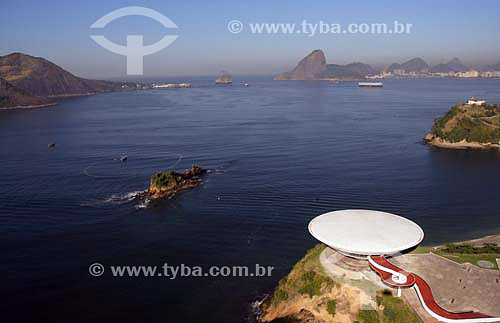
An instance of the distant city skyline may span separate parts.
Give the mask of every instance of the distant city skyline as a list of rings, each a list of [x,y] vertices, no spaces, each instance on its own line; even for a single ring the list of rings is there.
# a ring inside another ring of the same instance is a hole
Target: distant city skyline
[[[377,2],[364,1],[352,2],[337,2],[295,3],[287,1],[254,1],[250,3],[227,1],[212,3],[197,1],[108,1],[104,3],[93,0],[80,3],[56,0],[45,3],[30,1],[16,3],[8,2],[0,4],[0,21],[4,31],[0,36],[0,56],[16,52],[47,58],[78,76],[97,78],[126,77],[126,58],[106,51],[89,37],[96,32],[88,27],[108,12],[127,6],[138,5],[156,10],[171,19],[180,28],[168,30],[154,20],[141,16],[122,17],[98,32],[117,44],[125,44],[127,35],[144,35],[144,45],[152,44],[168,34],[176,34],[180,37],[168,48],[144,58],[144,76],[216,75],[220,70],[227,70],[235,74],[274,74],[290,70],[303,57],[315,49],[323,49],[328,63],[339,64],[362,62],[377,67],[387,66],[392,63],[400,63],[418,56],[433,65],[449,61],[454,57],[460,58],[466,65],[495,64],[500,61],[499,33],[500,29],[500,2],[490,0],[462,3],[451,1],[423,1],[410,3],[393,1]],[[395,20],[413,25],[410,34],[318,34],[313,37],[296,34],[252,34],[248,28],[237,34],[228,31],[227,23],[236,19],[244,23],[292,23],[299,24],[303,21],[347,24],[354,23],[391,23]]]

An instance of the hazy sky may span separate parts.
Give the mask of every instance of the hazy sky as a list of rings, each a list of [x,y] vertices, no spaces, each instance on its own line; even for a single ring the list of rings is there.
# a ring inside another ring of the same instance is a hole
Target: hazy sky
[[[378,65],[402,61],[419,55],[431,63],[440,63],[456,56],[469,64],[500,62],[500,1],[344,1],[326,0],[304,1],[267,0],[237,1],[188,1],[184,0],[138,1],[110,1],[98,0],[66,1],[0,1],[0,55],[19,52],[47,58],[80,76],[102,78],[125,76],[126,58],[108,51],[93,41],[89,35],[102,34],[113,42],[125,45],[127,35],[144,35],[145,46],[154,43],[167,34],[179,35],[178,39],[166,49],[144,58],[144,76],[213,75],[224,69],[237,74],[271,74],[288,70],[313,49],[324,49],[328,62],[341,64],[357,61]],[[317,34],[313,37],[303,34],[252,34],[247,23],[301,23],[304,19],[312,23],[321,21],[346,25],[353,23],[386,23],[391,25],[394,20],[413,25],[410,34]],[[119,18],[102,29],[90,29],[89,26],[102,16],[113,10],[130,5],[144,6],[159,11],[178,25],[177,29],[164,28],[161,24],[147,17],[133,16]],[[233,34],[228,31],[227,24],[234,19],[242,21],[245,27],[241,33]]]

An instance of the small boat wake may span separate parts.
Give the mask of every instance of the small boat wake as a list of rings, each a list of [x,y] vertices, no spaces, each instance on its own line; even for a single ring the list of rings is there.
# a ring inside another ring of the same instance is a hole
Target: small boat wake
[[[85,176],[98,179],[106,179],[123,178],[131,175],[129,174],[118,174],[102,175],[96,174],[91,171],[92,168],[98,166],[94,164],[95,165],[90,165],[84,168],[83,173]]]
[[[151,201],[152,200],[146,199],[142,201],[138,204],[134,206],[137,209],[141,209],[148,208],[151,202]]]
[[[123,194],[113,194],[108,198],[104,200],[105,203],[118,204],[122,204],[134,200],[137,195],[138,194],[143,192],[141,191],[132,191],[134,192],[130,192]]]
[[[130,192],[121,194],[112,194],[111,196],[104,198],[98,198],[94,200],[80,204],[80,206],[95,207],[101,207],[107,205],[119,205],[124,204],[130,202],[134,200],[137,194],[142,193],[142,191],[134,191]]]
[[[262,304],[271,296],[268,294],[264,294],[263,296],[259,297],[255,301],[250,304],[250,314],[247,320],[249,322],[259,322],[259,319],[262,314]]]

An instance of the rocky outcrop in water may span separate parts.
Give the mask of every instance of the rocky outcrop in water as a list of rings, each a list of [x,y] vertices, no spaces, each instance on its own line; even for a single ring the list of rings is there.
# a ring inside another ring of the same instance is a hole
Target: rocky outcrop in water
[[[206,170],[193,164],[192,168],[179,173],[172,170],[165,172],[161,172],[156,174],[151,177],[150,184],[148,190],[135,196],[137,199],[148,200],[171,199],[179,192],[199,186],[201,182],[201,177],[206,171]]]

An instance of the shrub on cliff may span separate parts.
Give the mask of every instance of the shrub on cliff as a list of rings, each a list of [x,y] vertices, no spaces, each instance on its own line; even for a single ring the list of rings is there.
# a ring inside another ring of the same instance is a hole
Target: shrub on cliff
[[[303,285],[301,286],[298,291],[301,294],[308,294],[311,298],[315,295],[320,295],[321,289],[323,285],[328,285],[332,281],[329,277],[319,274],[314,271],[308,271],[303,273],[302,274],[301,279],[299,284]]]
[[[281,302],[288,299],[293,295],[302,294],[311,297],[315,295],[320,295],[322,288],[331,288],[335,284],[323,271],[319,261],[319,256],[326,246],[322,244],[318,244],[314,248],[310,249],[304,257],[298,262],[294,266],[288,276],[280,280],[278,287],[275,290],[271,302],[272,305],[276,305]]]
[[[336,310],[336,302],[335,300],[331,300],[327,302],[327,309],[328,313],[329,313],[333,316],[335,316]]]

